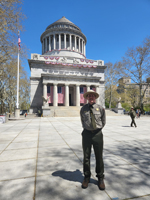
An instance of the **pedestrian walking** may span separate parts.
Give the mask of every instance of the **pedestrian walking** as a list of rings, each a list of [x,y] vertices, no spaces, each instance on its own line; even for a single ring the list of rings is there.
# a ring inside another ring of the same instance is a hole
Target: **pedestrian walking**
[[[133,108],[134,107],[132,107],[129,113],[130,116],[132,121],[131,122],[131,127],[133,127],[133,123],[136,128],[137,126],[135,122],[136,113]]]
[[[90,163],[91,151],[92,145],[94,150],[96,161],[96,169],[95,167],[96,176],[98,179],[98,185],[100,190],[105,190],[104,177],[104,173],[103,152],[103,138],[102,129],[105,125],[106,121],[105,111],[103,107],[98,104],[96,104],[96,100],[99,96],[99,94],[92,90],[87,91],[89,92],[84,93],[84,98],[88,100],[88,103],[83,106],[80,111],[80,115],[83,128],[82,135],[83,158],[83,165],[84,179],[82,184],[82,188],[87,188],[90,181],[91,172],[90,169]]]
[[[136,117],[138,118],[139,117],[138,108],[136,111]]]
[[[139,119],[141,115],[141,110],[139,109],[138,111],[139,115]]]

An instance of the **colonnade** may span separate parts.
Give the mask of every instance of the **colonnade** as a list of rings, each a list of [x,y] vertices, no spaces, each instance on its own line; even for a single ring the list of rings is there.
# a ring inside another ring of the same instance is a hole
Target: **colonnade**
[[[53,106],[58,106],[58,97],[57,88],[58,84],[57,83],[53,83]],[[74,106],[80,106],[80,85],[78,84],[74,85],[76,86],[76,96],[75,94],[76,98],[75,96],[76,101],[76,105]],[[65,85],[65,106],[69,106],[69,84],[67,83],[63,85]],[[47,83],[43,83],[43,95],[46,100],[47,98]],[[96,91],[99,95],[99,85],[95,85],[94,87],[96,88]],[[92,85],[86,85],[87,89],[88,92],[90,90],[90,86]],[[96,101],[98,104],[99,98]]]
[[[57,34],[53,34],[45,37],[42,42],[42,53],[44,54],[46,52],[54,50],[60,50],[65,49],[72,50],[76,51],[85,55],[85,42],[83,38],[76,35],[61,33]]]

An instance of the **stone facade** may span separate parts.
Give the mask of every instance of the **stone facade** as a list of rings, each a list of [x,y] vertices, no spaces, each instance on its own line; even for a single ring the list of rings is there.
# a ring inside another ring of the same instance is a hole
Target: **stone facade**
[[[85,36],[78,27],[64,17],[61,18],[61,19],[48,26],[45,32],[41,35],[42,51],[42,55],[38,54],[31,54],[31,59],[28,60],[31,72],[31,94],[30,98],[31,102],[30,112],[33,113],[37,112],[37,109],[44,109],[46,106],[46,112],[48,111],[47,107],[52,106],[81,106],[86,102],[83,98],[83,93],[91,88],[100,94],[100,97],[96,101],[103,106],[105,105],[104,100],[104,72],[105,68],[103,60],[92,60],[86,58],[85,53],[86,38]]]
[[[119,79],[118,82],[119,84],[117,89],[118,93],[125,93],[125,102],[129,102],[126,99],[126,92],[133,89],[137,89],[139,92],[139,84],[135,83],[131,83],[131,78],[129,77],[123,77]],[[144,105],[149,104],[150,104],[150,78],[147,78],[146,82],[143,82],[142,85],[142,94],[144,94],[143,103]],[[137,92],[136,97],[136,104],[140,103],[139,102],[139,95]]]

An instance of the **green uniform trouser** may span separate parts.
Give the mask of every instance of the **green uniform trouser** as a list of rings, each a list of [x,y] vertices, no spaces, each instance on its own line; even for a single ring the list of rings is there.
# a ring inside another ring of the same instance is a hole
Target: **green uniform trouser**
[[[103,179],[104,177],[104,171],[103,154],[103,135],[101,130],[100,129],[96,131],[89,131],[85,129],[84,129],[82,133],[82,138],[83,156],[84,156],[83,163],[83,167],[84,175],[85,177],[89,177],[91,176],[90,165],[91,149],[93,145],[93,147],[94,151],[96,160],[96,166],[95,171],[97,175],[96,176]]]
[[[131,116],[132,122],[131,120],[131,125],[132,127],[133,123],[136,128],[136,124],[134,119],[136,118],[132,117]]]

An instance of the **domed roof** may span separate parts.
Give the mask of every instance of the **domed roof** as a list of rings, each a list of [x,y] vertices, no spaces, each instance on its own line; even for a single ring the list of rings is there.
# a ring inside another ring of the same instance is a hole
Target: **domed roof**
[[[81,31],[81,29],[69,20],[64,16],[62,18],[51,24],[46,28],[46,30],[50,28],[55,25],[62,24],[71,25],[75,27],[80,31]]]
[[[62,33],[67,31],[69,33],[70,31],[73,35],[74,34],[81,36],[84,40],[86,45],[87,40],[85,35],[82,33],[81,29],[69,20],[63,16],[62,18],[51,24],[50,24],[42,34],[40,38],[41,43],[43,38],[44,37],[49,34],[52,33],[56,32],[58,33],[62,32]]]

